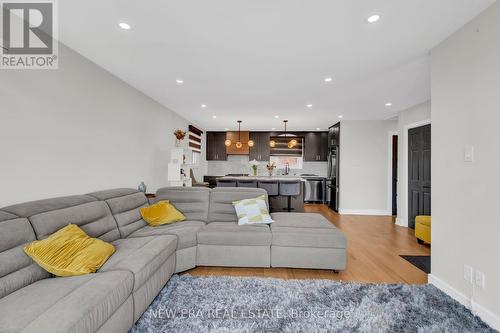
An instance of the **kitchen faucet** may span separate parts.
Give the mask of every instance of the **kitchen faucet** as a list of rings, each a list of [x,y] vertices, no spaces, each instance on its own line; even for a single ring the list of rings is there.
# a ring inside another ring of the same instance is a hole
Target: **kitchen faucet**
[[[285,167],[285,175],[289,175],[290,171],[290,167],[288,162],[286,162]]]

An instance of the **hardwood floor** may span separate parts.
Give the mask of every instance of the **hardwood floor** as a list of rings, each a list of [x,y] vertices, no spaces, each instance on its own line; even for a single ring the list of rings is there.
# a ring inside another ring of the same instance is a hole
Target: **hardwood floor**
[[[194,275],[218,275],[272,277],[288,279],[326,279],[372,283],[398,283],[421,284],[427,283],[427,274],[400,257],[398,255],[430,255],[430,247],[426,245],[418,245],[413,234],[413,229],[396,226],[392,217],[382,216],[350,216],[337,214],[324,205],[305,205],[305,211],[320,213],[344,232],[348,240],[348,256],[346,269],[338,274],[324,270],[277,268],[237,268],[215,267],[199,267],[185,272]]]

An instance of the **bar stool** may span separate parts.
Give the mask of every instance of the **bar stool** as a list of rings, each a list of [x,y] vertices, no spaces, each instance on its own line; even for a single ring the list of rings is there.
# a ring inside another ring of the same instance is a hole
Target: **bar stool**
[[[276,180],[262,180],[258,182],[258,188],[261,188],[266,190],[268,194],[268,196],[277,196],[279,193],[279,182]]]
[[[217,179],[216,181],[217,187],[237,187],[237,184],[235,179]]]
[[[286,207],[287,212],[291,212],[292,208],[291,207],[291,197],[300,195],[301,181],[299,180],[281,180],[279,186],[279,194],[282,196],[286,196],[287,198],[287,209]]]
[[[237,181],[237,185],[238,187],[251,188],[256,188],[257,186],[257,182],[253,180],[244,180],[238,179]]]

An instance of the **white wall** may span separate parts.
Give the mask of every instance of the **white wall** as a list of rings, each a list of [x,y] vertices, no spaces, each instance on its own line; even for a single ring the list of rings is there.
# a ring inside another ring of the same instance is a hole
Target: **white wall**
[[[408,226],[408,129],[422,126],[431,122],[431,102],[429,101],[403,111],[398,116],[398,190],[397,215],[398,215],[397,224],[404,226]]]
[[[389,184],[391,164],[390,162],[389,133],[395,131],[397,127],[397,122],[392,120],[386,121],[342,121],[340,132],[340,212],[346,214],[391,215],[390,189]]]
[[[9,204],[55,196],[75,194],[115,187],[137,187],[141,180],[146,182],[149,191],[167,185],[166,176],[169,150],[175,143],[173,132],[176,128],[187,129],[188,121],[154,101],[61,44],[60,49],[60,68],[56,70],[4,70],[0,72],[0,207]]]
[[[500,198],[500,134],[499,130],[500,118],[500,2],[499,1],[432,51],[432,132],[433,138],[432,161],[432,207],[433,213],[432,236],[432,280],[441,282],[465,297],[482,316],[496,323],[496,328],[500,330],[500,261],[498,257],[500,250],[500,216],[499,212]],[[486,289],[474,288],[463,279],[463,264],[467,264],[486,274]],[[475,158],[473,163],[464,161],[464,150],[467,145],[473,145]]]

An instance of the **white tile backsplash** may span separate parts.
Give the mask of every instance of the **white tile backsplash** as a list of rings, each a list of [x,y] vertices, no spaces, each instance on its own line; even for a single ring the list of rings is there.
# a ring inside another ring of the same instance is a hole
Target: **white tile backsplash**
[[[248,156],[234,155],[229,155],[227,161],[207,161],[208,167],[208,175],[215,176],[221,176],[229,174],[252,174]],[[291,174],[315,174],[319,176],[326,176],[327,172],[327,162],[309,162],[303,161],[303,169],[291,170]],[[260,162],[258,169],[258,175],[267,175],[266,162]],[[275,174],[280,172],[275,170]]]

